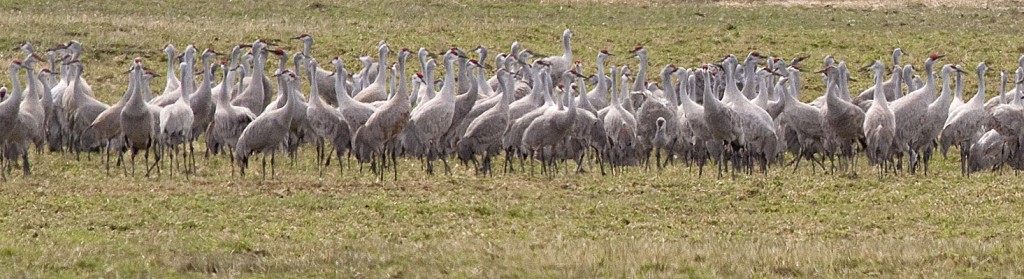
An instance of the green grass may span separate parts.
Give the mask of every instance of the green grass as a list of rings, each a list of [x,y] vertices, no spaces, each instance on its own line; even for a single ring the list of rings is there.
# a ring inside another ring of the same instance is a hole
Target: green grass
[[[859,166],[860,176],[824,175],[775,167],[768,176],[701,177],[684,165],[675,165],[662,172],[631,169],[619,176],[563,175],[553,179],[522,174],[478,177],[458,164],[454,176],[426,176],[418,160],[402,160],[399,181],[378,183],[368,172],[348,167],[342,176],[335,168],[319,179],[308,147],[297,162],[278,165],[278,178],[261,182],[257,170],[245,178],[231,177],[226,158],[201,159],[198,177],[123,178],[118,169],[108,178],[97,155],[76,160],[69,155],[33,154],[35,173],[28,178],[16,173],[0,186],[0,274],[12,277],[191,277],[207,275],[257,277],[554,277],[558,278],[601,277],[1018,277],[1024,275],[1021,177],[1011,172],[960,177],[956,158],[935,160],[932,175],[876,176],[867,165]],[[128,82],[122,73],[132,57],[143,56],[149,67],[163,69],[165,61],[158,49],[166,42],[227,50],[230,45],[259,38],[282,39],[308,31],[317,37],[314,53],[321,61],[340,54],[354,68],[357,54],[371,53],[378,40],[387,39],[394,49],[490,46],[497,54],[515,39],[540,53],[558,54],[561,29],[573,28],[575,54],[589,66],[599,48],[623,54],[637,42],[648,46],[654,68],[669,63],[688,66],[751,50],[779,56],[811,55],[816,68],[823,54],[833,54],[855,66],[886,57],[892,47],[902,47],[917,66],[930,51],[948,54],[947,62],[964,63],[970,70],[982,59],[997,69],[1010,70],[1024,46],[1019,39],[1019,12],[1007,9],[928,9],[921,7],[882,10],[782,7],[741,8],[692,4],[605,5],[586,3],[505,3],[486,1],[424,1],[332,3],[301,1],[243,1],[203,4],[179,1],[40,3],[0,3],[1,47],[28,40],[42,47],[77,38],[86,46],[86,76],[102,101],[116,101]],[[822,87],[817,77],[805,77],[804,100],[821,95]],[[855,74],[855,92],[871,80],[865,74]],[[17,54],[4,50],[0,63],[5,64]],[[637,63],[620,54],[612,64]],[[282,46],[295,51],[299,43],[285,41]]]

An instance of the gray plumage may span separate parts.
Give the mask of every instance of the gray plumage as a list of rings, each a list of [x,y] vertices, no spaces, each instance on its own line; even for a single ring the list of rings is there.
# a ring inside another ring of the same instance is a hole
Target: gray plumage
[[[353,98],[357,101],[365,103],[370,103],[378,101],[382,101],[387,99],[387,94],[385,81],[386,77],[387,55],[390,49],[388,47],[386,43],[379,46],[378,66],[376,76],[373,82],[368,86],[357,93]]]
[[[885,171],[886,164],[891,162],[893,142],[895,137],[896,121],[894,113],[890,108],[882,90],[875,90],[875,95],[872,100],[873,103],[866,113],[863,128],[865,134],[867,146],[867,154],[869,162],[873,164],[879,165],[879,174]],[[876,61],[870,66],[876,76],[874,78],[876,87],[881,87],[883,83],[883,76],[884,66],[880,61]]]
[[[272,158],[288,136],[286,132],[290,127],[291,123],[291,118],[294,114],[295,105],[290,100],[292,94],[285,94],[283,97],[286,105],[281,108],[271,110],[257,116],[243,131],[238,140],[234,153],[234,161],[239,167],[243,176],[245,168],[248,166],[248,160],[253,153],[262,153],[265,159],[266,153],[271,153]],[[295,75],[288,70],[279,74],[278,82],[289,86],[291,82],[296,79]],[[286,88],[285,92],[291,89]]]

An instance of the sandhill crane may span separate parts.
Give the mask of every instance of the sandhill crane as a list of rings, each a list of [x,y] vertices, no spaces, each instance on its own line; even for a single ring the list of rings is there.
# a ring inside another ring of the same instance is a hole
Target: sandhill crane
[[[330,76],[331,72],[321,68],[316,68],[318,78],[315,81],[319,89],[316,93],[320,94],[320,98],[327,103],[333,105],[337,104],[335,93],[335,85],[334,81]],[[300,40],[303,44],[303,49],[302,54],[307,58],[312,59],[313,57],[311,53],[312,47],[314,40],[310,34],[302,34],[291,39]]]
[[[570,69],[570,66],[573,61],[573,53],[571,47],[571,39],[574,34],[568,29],[564,29],[562,36],[562,40],[563,54],[559,56],[552,56],[544,58],[543,60],[551,65],[550,74],[552,79],[559,79],[562,73]]]
[[[30,136],[30,141],[36,146],[38,151],[41,152],[46,139],[46,120],[47,118],[46,111],[40,99],[43,89],[43,84],[38,79],[35,71],[34,62],[42,59],[33,53],[31,44],[25,43],[22,48],[27,50],[28,55],[23,61],[22,66],[27,72],[27,86],[23,93],[24,100],[20,105],[20,110],[26,113],[32,117],[32,121],[37,125],[28,128],[28,132]]]
[[[984,75],[988,68],[987,64],[983,62],[978,65],[977,73],[979,80],[978,93],[966,103],[950,114],[943,127],[941,135],[941,149],[944,155],[950,145],[958,145],[960,149],[961,171],[963,175],[969,175],[968,162],[968,156],[970,153],[971,143],[980,137],[982,133],[981,129],[983,122],[987,116],[983,106],[985,89]]]
[[[230,54],[229,63],[224,66],[222,62],[220,67],[225,71],[229,70],[233,70],[241,66],[239,61],[242,49],[242,45],[235,45],[232,49]],[[211,102],[215,102],[216,99],[220,98],[219,94],[222,92],[222,87],[224,86],[225,80],[220,80],[222,81],[210,89],[213,95]],[[236,90],[228,93],[229,100],[234,97],[237,92],[238,87],[232,86]],[[213,105],[216,107],[216,104]]]
[[[891,150],[896,132],[896,122],[894,114],[885,98],[883,90],[875,90],[872,100],[873,103],[867,112],[865,117],[863,129],[865,133],[867,146],[867,154],[870,163],[879,165],[879,176],[885,172],[886,165],[892,163]],[[875,88],[882,88],[883,84],[883,77],[884,65],[879,61],[874,61],[868,68],[874,71]]]
[[[964,71],[962,70],[963,68],[959,63],[954,66],[957,70],[955,78],[954,95],[950,105],[949,111],[951,115],[955,111],[962,105],[964,104],[963,86],[962,77]]]
[[[906,64],[903,68],[903,72],[902,77],[908,88],[908,94],[922,87],[923,84],[919,76],[914,75],[915,68],[910,64]],[[903,96],[901,91],[896,92],[898,93],[896,99],[902,98]]]
[[[263,178],[266,178],[266,152],[271,154],[271,173],[273,178],[276,173],[274,169],[276,152],[284,142],[287,136],[284,132],[288,130],[291,124],[291,119],[294,114],[295,107],[294,102],[291,102],[292,94],[284,94],[285,106],[262,113],[245,128],[239,138],[234,153],[234,161],[243,177],[250,157],[254,152],[263,153]],[[287,87],[298,77],[286,70],[277,74],[279,84],[286,84],[285,92],[289,92]]]
[[[550,91],[552,87],[550,84],[550,77],[546,68],[541,70],[535,78],[537,79],[534,87],[541,92],[543,104],[528,112],[519,117],[512,114],[513,106],[510,106],[510,124],[502,140],[503,147],[506,151],[506,161],[507,171],[513,170],[512,159],[518,155],[522,167],[525,157],[529,155],[528,150],[523,147],[522,141],[524,132],[529,126],[533,120],[540,116],[549,108],[554,106]],[[517,104],[514,101],[512,105]]]
[[[369,116],[364,125],[355,130],[352,141],[352,148],[356,151],[357,157],[361,162],[365,162],[368,156],[380,155],[381,159],[379,166],[375,166],[380,175],[379,179],[383,180],[387,158],[387,151],[391,151],[392,168],[397,181],[397,149],[400,144],[399,137],[410,123],[411,110],[409,96],[405,84],[405,65],[408,52],[403,49],[399,54],[398,76],[401,80],[398,92]],[[337,82],[336,87],[342,85]]]
[[[351,134],[349,127],[340,111],[330,107],[320,98],[319,83],[319,78],[320,72],[315,59],[310,59],[307,66],[310,82],[310,99],[306,114],[310,127],[316,138],[317,150],[317,164],[321,177],[323,173],[322,168],[324,161],[325,152],[323,144],[323,139],[328,139],[334,144],[337,151],[340,166],[341,164],[341,157],[348,145]],[[334,139],[345,139],[342,141],[337,141]]]
[[[149,151],[156,145],[159,126],[158,121],[159,113],[154,113],[148,105],[142,93],[143,91],[149,89],[142,85],[143,73],[142,60],[137,57],[130,72],[130,83],[135,83],[134,89],[129,92],[130,96],[118,115],[120,128],[124,141],[124,147],[131,151],[130,162],[132,169],[132,175],[134,175],[135,169],[135,158],[139,150],[145,150],[144,161],[144,165],[148,165]]]
[[[357,58],[363,65],[362,68],[353,75],[353,85],[352,90],[348,91],[354,95],[364,89],[372,83],[369,77],[376,77],[378,70],[370,57],[365,55],[362,55]],[[372,70],[375,74],[369,74]]]
[[[825,104],[821,108],[822,120],[825,128],[825,148],[829,158],[838,153],[852,162],[841,161],[847,167],[855,165],[855,157],[853,153],[853,144],[859,140],[863,146],[865,112],[859,107],[841,98],[840,84],[846,81],[846,72],[838,67],[828,66],[822,71],[829,80],[826,86],[826,97]],[[845,62],[839,64],[845,67]]]
[[[969,173],[985,169],[994,169],[998,168],[1010,158],[1012,150],[1017,147],[1011,146],[1017,142],[1011,142],[1009,137],[1001,135],[999,131],[993,129],[987,131],[979,136],[976,142],[972,143],[969,150],[966,163]]]
[[[686,144],[690,146],[691,153],[689,157],[698,164],[698,175],[702,175],[704,166],[711,151],[721,151],[721,142],[713,140],[704,115],[705,111],[703,106],[695,102],[693,97],[690,97],[691,92],[696,92],[696,90],[692,90],[686,85],[690,84],[690,71],[677,71],[680,75],[680,104],[677,110],[677,119],[682,120],[682,128],[677,131],[681,134],[678,137]],[[706,92],[711,92],[711,83],[706,81],[703,85]],[[696,70],[703,76],[707,69],[705,68]]]
[[[642,161],[649,167],[649,156],[653,146],[652,141],[657,130],[656,121],[659,118],[663,118],[667,121],[675,121],[674,116],[674,112],[675,104],[667,104],[664,99],[650,94],[640,106],[637,110],[636,114],[638,143],[640,148],[639,155]],[[662,79],[666,84],[666,88],[671,88],[671,75],[677,70],[676,66],[669,64],[663,68],[660,74]],[[656,162],[658,166],[660,168],[660,162]]]
[[[86,93],[85,85],[81,77],[84,67],[80,60],[72,60],[69,64],[71,73],[70,82],[66,89],[63,105],[67,118],[72,138],[73,150],[77,152],[94,150],[100,146],[101,142],[96,131],[88,129],[88,125],[92,123],[100,113],[109,108],[109,106],[97,100]]]
[[[761,164],[763,173],[767,173],[767,165],[770,159],[774,157],[778,150],[778,139],[774,122],[766,111],[755,105],[738,90],[734,81],[732,71],[738,63],[735,56],[730,55],[723,63],[726,69],[726,86],[723,100],[728,99],[732,102],[725,105],[734,112],[733,116],[741,137],[738,142],[743,145],[744,153],[739,155],[749,158],[756,154],[756,158]],[[756,65],[762,56],[757,52],[750,52],[744,62],[744,68],[750,68]],[[754,77],[747,77],[748,82],[744,89],[753,89]],[[753,69],[748,72],[753,75]],[[752,171],[752,161],[749,166]]]
[[[390,50],[387,44],[382,44],[379,46],[378,61],[378,67],[375,79],[372,84],[364,88],[355,95],[354,99],[360,102],[369,103],[386,100],[387,96],[385,81],[387,70],[386,71],[387,63],[387,55]]]
[[[340,57],[336,57],[331,62],[335,68],[334,79],[335,77],[335,95],[338,102],[338,109],[346,120],[349,127],[349,131],[355,131],[367,121],[374,112],[374,108],[368,104],[356,101],[347,93],[347,88],[344,84],[348,74],[345,70],[343,63]]]
[[[178,145],[188,143],[188,148],[182,148],[182,162],[185,167],[185,174],[195,171],[194,158],[194,149],[192,143],[192,130],[195,117],[192,109],[190,105],[190,95],[195,91],[193,87],[194,81],[194,77],[192,65],[194,58],[194,48],[190,45],[184,53],[183,57],[186,66],[183,70],[182,81],[179,98],[173,103],[164,107],[159,116],[159,141],[161,144],[161,150],[172,149],[170,156],[170,163],[172,170],[174,166],[174,154],[178,149]]]
[[[789,81],[791,90],[782,89],[782,94],[780,102],[784,106],[777,119],[781,133],[787,137],[791,136],[795,136],[796,147],[790,147],[790,151],[796,151],[794,154],[794,159],[797,164],[794,169],[798,166],[799,162],[802,158],[807,158],[822,165],[813,155],[824,151],[825,130],[824,123],[820,109],[809,105],[799,101],[793,92],[796,92],[796,82],[790,80],[794,78],[799,78],[798,69],[793,67],[787,69],[788,76],[780,80],[780,84]],[[786,138],[787,142],[793,142],[788,138]]]
[[[901,95],[896,91],[901,91],[902,81],[902,73],[898,68],[893,71],[889,79],[883,82],[883,88],[887,101],[891,102],[895,100],[897,95]],[[853,103],[858,105],[864,109],[867,109],[867,103],[871,103],[872,97],[873,99],[875,87],[872,86],[866,89],[855,98],[853,99]],[[900,66],[900,57],[904,54],[901,48],[897,48],[893,50],[892,56],[894,68]]]
[[[1021,148],[1024,143],[1024,106],[1022,106],[1020,97],[1014,97],[1005,104],[1001,104],[994,107],[991,111],[991,115],[984,125],[992,129],[986,135],[994,131],[1001,137],[997,140],[992,140],[1002,143],[1003,151],[1003,158],[993,158],[989,160],[976,160],[974,149],[980,145],[984,146],[986,142],[984,135],[972,149],[970,160],[971,162],[982,161],[990,161],[992,164],[1007,161],[1013,168],[1020,169],[1022,165]],[[1022,69],[1019,67],[1015,74],[1014,82],[1015,86],[1008,95],[1019,96],[1020,86],[1022,82]],[[973,171],[981,168],[972,167]],[[992,152],[988,151],[982,153],[991,154]]]
[[[206,139],[207,149],[216,155],[225,147],[229,151],[233,151],[236,146],[239,137],[247,125],[255,119],[256,115],[246,107],[232,105],[230,102],[230,92],[232,91],[236,74],[241,69],[237,67],[236,68],[224,70],[223,87],[217,92],[214,101],[216,107],[214,117],[212,122],[208,129]]]
[[[504,98],[502,94],[493,94],[493,96],[489,97],[484,97],[481,95],[463,119],[456,129],[455,133],[465,135],[470,124],[487,111],[491,109],[499,103]],[[484,79],[484,72],[481,68],[476,76],[477,82],[480,92],[486,92],[491,91],[488,80]],[[501,92],[505,91],[504,83],[496,89]],[[470,159],[469,157],[460,155],[460,158],[465,161]],[[498,71],[505,69],[506,73],[508,73],[507,67],[498,68]],[[459,144],[456,142],[456,151],[458,151]],[[514,82],[512,76],[508,77],[510,81]],[[502,54],[498,54],[498,56],[504,56],[503,52]],[[502,127],[502,129],[507,129],[507,124],[506,127]]]
[[[266,105],[264,102],[265,95],[269,95],[270,89],[265,87],[266,84],[257,81],[263,80],[265,76],[265,67],[267,55],[264,51],[266,45],[261,41],[257,41],[252,44],[252,49],[255,59],[253,63],[254,67],[251,79],[258,82],[249,82],[248,86],[244,86],[236,97],[231,101],[231,105],[244,107],[257,114],[261,113]]]
[[[742,131],[737,124],[738,120],[735,111],[720,101],[712,90],[704,90],[703,96],[704,116],[705,123],[707,123],[712,140],[720,142],[732,147],[733,152],[744,146]],[[735,84],[732,80],[732,73],[735,68],[732,64],[727,64],[722,66],[725,71],[727,90],[732,90],[738,93]],[[726,155],[723,151],[718,159],[719,178],[721,177],[726,159]],[[710,71],[706,70],[704,73],[704,80],[706,83],[711,80]]]
[[[513,121],[532,111],[544,103],[544,96],[545,88],[536,85],[541,84],[540,77],[548,73],[548,69],[539,66],[548,66],[547,62],[540,60],[534,62],[534,65],[524,65],[522,69],[530,77],[531,81],[534,85],[530,91],[529,95],[518,99],[511,104],[509,109],[510,117]],[[518,86],[516,92],[518,96]]]
[[[294,161],[297,155],[299,145],[308,139],[306,136],[310,132],[306,117],[306,113],[308,105],[305,101],[300,89],[299,78],[291,81],[296,83],[286,87],[279,83],[277,99],[274,102],[267,105],[263,112],[283,107],[286,104],[283,98],[284,94],[292,94],[290,102],[294,102],[295,108],[291,120],[287,138],[285,142],[285,149],[289,157]],[[291,72],[298,77],[303,70],[299,69],[304,58],[301,53],[297,53],[293,56],[296,64],[296,71]],[[283,67],[276,72],[283,72]]]
[[[597,80],[597,84],[594,89],[587,93],[589,101],[595,109],[599,110],[608,106],[609,90],[609,83],[605,80],[606,78],[605,62],[609,56],[614,55],[606,50],[602,49],[598,54],[596,63],[597,71],[596,76]]]
[[[540,116],[533,120],[523,133],[523,145],[534,153],[534,157],[543,162],[543,166],[554,167],[555,162],[553,154],[553,150],[557,144],[562,143],[564,139],[573,133],[573,126],[576,120],[577,110],[575,98],[568,92],[563,95],[563,102],[559,103],[556,109],[550,109],[546,111]],[[580,75],[571,70],[569,71],[564,71],[562,75],[562,86],[568,90],[575,76]],[[552,152],[543,153],[545,148],[551,148]],[[557,169],[550,170],[550,175],[557,171]]]
[[[1000,86],[996,96],[990,98],[984,103],[984,107],[986,111],[990,114],[992,113],[992,109],[997,106],[1003,104],[1007,104],[1012,97],[1007,95],[1012,95],[1014,92],[1007,92],[1006,87],[1008,80],[1008,74],[1004,71],[1000,71]]]
[[[664,98],[663,104],[666,110],[671,116],[667,118],[661,117],[665,120],[660,127],[656,118],[655,125],[658,129],[652,139],[652,145],[655,149],[655,158],[658,168],[662,169],[661,151],[665,151],[668,156],[664,162],[667,163],[674,153],[684,154],[690,150],[682,145],[681,132],[683,121],[678,111],[680,103],[678,94],[673,79],[676,74],[680,69],[670,63],[661,73],[661,78],[665,85],[662,94]],[[680,81],[680,87],[685,86],[686,81]],[[689,129],[685,133],[689,134]]]
[[[42,84],[41,97],[40,101],[43,108],[45,117],[44,121],[47,146],[50,152],[56,152],[60,150],[63,144],[62,131],[63,115],[57,113],[57,106],[52,94],[52,86],[56,84],[54,77],[50,70],[43,68],[39,74],[39,79],[43,81]],[[55,64],[55,61],[50,62]]]
[[[408,125],[413,130],[407,131],[407,138],[404,144],[412,147],[407,149],[425,151],[427,158],[427,173],[433,173],[433,166],[432,162],[435,158],[437,152],[443,152],[441,140],[444,134],[452,124],[455,107],[455,83],[454,60],[461,56],[454,48],[444,55],[445,71],[445,80],[440,93],[437,97],[422,104],[411,114]],[[445,173],[451,173],[446,159],[443,153],[440,156],[445,165]]]
[[[4,131],[4,135],[0,135],[0,161],[12,160],[13,161],[20,157],[23,161],[22,166],[23,174],[26,176],[30,174],[30,165],[28,159],[28,149],[32,134],[33,127],[37,126],[36,121],[30,113],[20,110],[20,107],[24,100],[24,98],[19,77],[20,70],[23,66],[21,61],[16,60],[11,63],[8,68],[12,81],[12,87],[10,91],[10,96],[5,99],[0,105],[0,128]],[[0,162],[0,177],[5,177],[8,170],[9,165],[4,166],[4,163]]]
[[[132,69],[128,70],[129,76],[129,82],[128,87],[122,98],[116,103],[108,108],[98,115],[94,121],[90,124],[89,129],[96,131],[101,139],[107,142],[107,146],[104,157],[106,174],[109,176],[109,166],[110,152],[115,151],[121,154],[124,146],[121,127],[121,113],[128,100],[137,89],[138,84],[132,75],[136,64],[133,64]]]
[[[201,134],[206,131],[212,121],[215,111],[215,106],[213,102],[212,90],[215,77],[213,71],[221,64],[209,60],[219,53],[211,49],[205,49],[201,55],[201,60],[204,67],[203,76],[203,80],[196,89],[190,96],[189,104],[193,112],[194,118],[190,141],[194,141],[198,139]]]
[[[928,106],[920,129],[920,133],[911,144],[911,149],[922,151],[920,155],[924,164],[923,168],[926,175],[927,175],[930,159],[935,147],[936,139],[939,135],[949,115],[949,110],[951,95],[949,84],[950,74],[961,70],[949,64],[945,64],[940,71],[943,81],[940,96]]]
[[[65,54],[59,59],[51,59],[51,64],[60,62],[57,67],[60,67],[59,79],[50,89],[50,94],[53,99],[53,104],[52,115],[49,122],[52,126],[47,130],[51,131],[49,140],[51,151],[58,151],[67,146],[70,152],[72,145],[70,131],[71,130],[69,125],[67,111],[63,103],[64,98],[63,96],[70,82],[71,74],[70,66],[71,58],[70,54]],[[58,45],[58,47],[48,50],[48,55],[56,57],[56,51],[63,51],[64,45]]]
[[[473,107],[476,102],[480,97],[480,79],[472,73],[475,70],[483,71],[483,67],[476,59],[470,59],[469,63],[471,67],[466,69],[469,72],[465,78],[470,80],[468,87],[470,87],[466,93],[456,96],[452,122],[442,138],[443,146],[448,152],[455,148],[456,144],[465,132],[458,129],[464,125],[462,123],[466,121],[466,117]]]
[[[194,61],[188,61],[183,58],[187,55],[190,55],[194,57],[196,51],[197,51],[194,45],[188,45],[182,55],[181,69],[182,73],[181,85],[171,91],[166,92],[150,101],[153,104],[163,107],[165,107],[174,103],[180,98],[184,87],[192,88],[194,90],[196,85],[195,78],[189,79],[185,76],[189,75],[193,75],[195,74],[185,72],[185,68],[194,68]],[[191,84],[185,84],[185,82],[191,82]],[[188,92],[189,94],[193,94],[195,92]]]
[[[476,163],[475,154],[482,154],[483,166],[477,171],[486,174],[490,174],[490,164],[491,158],[499,152],[501,148],[501,138],[504,134],[509,122],[508,108],[514,94],[513,90],[513,81],[507,69],[499,69],[498,76],[499,83],[503,85],[500,101],[477,117],[467,126],[466,131],[462,138],[457,145],[457,155],[464,161],[472,160]]]
[[[76,40],[71,40],[66,44],[66,48],[71,56],[70,59],[72,60],[76,60],[82,55],[83,51],[81,43]],[[87,81],[80,77],[76,82],[80,83],[81,89],[84,94],[91,97],[95,98],[94,92],[92,88]]]
[[[648,66],[647,50],[644,46],[640,45],[636,45],[631,52],[633,57],[637,57],[639,61],[639,64],[634,82],[630,90],[633,92],[642,92],[646,90],[645,85],[647,78],[646,74]]]
[[[944,57],[933,53],[925,62],[925,71],[924,73],[927,77],[927,81],[923,87],[909,93],[905,96],[894,101],[890,106],[895,116],[896,124],[896,134],[893,140],[894,148],[894,153],[897,157],[896,167],[899,168],[902,163],[902,157],[905,153],[908,154],[910,172],[915,172],[918,156],[918,150],[913,149],[911,145],[921,134],[921,123],[923,123],[929,104],[933,102],[936,97],[937,87],[933,70],[935,62]]]
[[[164,46],[165,47],[161,50],[166,53],[168,58],[168,62],[165,87],[161,95],[165,95],[177,89],[182,84],[175,74],[175,66],[178,64],[174,62],[177,57],[175,55],[176,50],[172,44],[169,43]],[[184,75],[185,73],[181,73]]]

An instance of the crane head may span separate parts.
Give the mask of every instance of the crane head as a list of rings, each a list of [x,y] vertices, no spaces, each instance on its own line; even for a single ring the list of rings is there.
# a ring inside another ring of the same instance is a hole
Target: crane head
[[[44,61],[46,60],[34,53],[33,53],[27,57],[26,60],[27,61]],[[30,58],[32,59],[29,59]]]
[[[958,64],[952,66],[952,69],[962,74],[966,74],[966,72],[962,69],[962,65]]]
[[[308,33],[305,33],[301,34],[299,36],[293,37],[290,39],[298,40],[302,40],[311,39],[312,37]]]
[[[66,49],[67,47],[67,45],[61,44],[57,44],[57,45],[51,48],[47,49],[48,53],[50,51],[54,51]]]
[[[944,55],[939,55],[935,53],[932,53],[929,57],[929,59],[933,61],[938,60],[946,56]]]
[[[609,52],[609,51],[605,49],[601,49],[600,52],[602,54],[609,56],[613,56],[615,55]]]

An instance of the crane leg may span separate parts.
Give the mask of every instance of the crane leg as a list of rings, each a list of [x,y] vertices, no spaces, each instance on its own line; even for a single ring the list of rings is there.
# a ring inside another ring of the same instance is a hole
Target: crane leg
[[[266,154],[265,151],[262,155],[262,180],[266,181]]]
[[[24,176],[29,176],[31,172],[30,169],[30,164],[28,158],[28,150],[26,150],[26,152],[22,155],[23,163],[22,165],[23,171]]]
[[[394,172],[394,181],[397,181],[398,173],[397,164],[398,166],[397,157],[397,153],[395,150],[391,149],[388,150],[391,150],[391,157],[393,164],[392,164]],[[387,152],[387,150],[383,151],[386,152]]]

